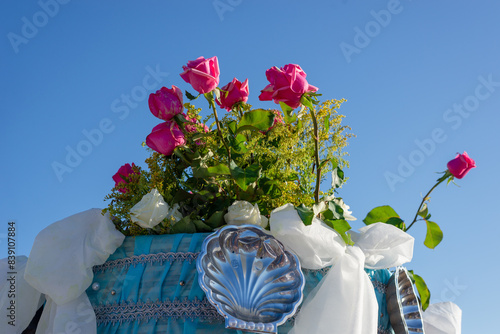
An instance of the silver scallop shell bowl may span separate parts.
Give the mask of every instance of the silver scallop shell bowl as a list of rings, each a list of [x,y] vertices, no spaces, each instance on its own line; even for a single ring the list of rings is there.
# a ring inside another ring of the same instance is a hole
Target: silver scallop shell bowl
[[[424,330],[422,317],[422,313],[419,301],[416,295],[415,290],[406,268],[402,267],[397,267],[396,270],[389,281],[387,288],[387,308],[391,324],[394,330],[395,334],[408,334],[425,333]]]
[[[200,254],[197,259],[198,280],[208,299],[225,318],[225,327],[259,333],[277,333],[277,327],[294,315],[303,298],[303,292],[305,281],[298,258],[293,254],[285,250],[284,246],[272,236],[266,233],[262,228],[252,225],[243,225],[239,226],[229,225],[210,235],[204,240]]]

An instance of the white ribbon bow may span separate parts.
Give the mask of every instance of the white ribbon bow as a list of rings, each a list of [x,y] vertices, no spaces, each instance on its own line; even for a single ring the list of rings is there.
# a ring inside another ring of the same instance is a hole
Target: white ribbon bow
[[[93,279],[92,266],[104,263],[107,259],[122,243],[124,239],[124,235],[117,231],[108,216],[103,216],[100,209],[92,209],[74,215],[52,224],[40,232],[36,238],[26,266],[24,278],[32,287],[46,296],[46,303],[36,333],[41,334],[76,332],[89,334],[96,333],[96,321],[95,314],[85,291],[90,285]]]
[[[270,223],[271,233],[289,249],[298,256],[302,267],[308,269],[318,269],[328,266],[333,266],[314,290],[309,294],[296,318],[294,326],[290,334],[310,332],[313,327],[315,334],[345,334],[376,334],[378,322],[378,305],[373,286],[364,268],[380,269],[398,266],[411,261],[413,254],[414,238],[394,226],[380,223],[368,225],[360,229],[360,233],[351,234],[356,246],[347,246],[340,235],[316,217],[308,227],[304,225],[293,205],[287,204],[271,212]]]

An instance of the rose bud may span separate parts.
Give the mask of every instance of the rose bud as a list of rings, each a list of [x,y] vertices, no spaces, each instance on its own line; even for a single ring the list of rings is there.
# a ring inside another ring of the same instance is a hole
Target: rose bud
[[[219,75],[220,75],[217,56],[207,59],[200,57],[195,60],[187,62],[187,66],[183,66],[184,72],[179,75],[195,89],[198,93],[203,94],[213,91],[219,83]]]
[[[471,169],[476,167],[475,161],[468,156],[466,152],[462,154],[458,154],[455,158],[448,162],[447,166],[450,173],[455,177],[461,180]]]
[[[246,102],[248,99],[249,91],[248,82],[248,78],[242,83],[235,78],[229,83],[220,89],[222,90],[220,97],[220,101],[216,100],[217,104],[222,108],[224,108],[229,112],[235,104],[239,102]]]
[[[266,71],[266,76],[270,84],[265,87],[261,92],[259,99],[262,101],[274,100],[275,103],[283,102],[294,109],[300,106],[300,101],[303,94],[307,92],[316,92],[318,88],[308,84],[306,78],[306,74],[299,65],[289,64],[280,69],[273,67]]]
[[[170,88],[163,87],[154,94],[150,94],[148,102],[150,110],[154,116],[166,121],[172,119],[176,115],[182,113],[183,109],[183,99],[182,92],[177,86],[172,86],[171,90]]]
[[[179,146],[184,145],[186,142],[184,135],[175,122],[176,121],[169,120],[154,127],[151,133],[147,136],[146,141],[146,145],[157,152],[163,154],[167,156],[171,155],[176,147]]]

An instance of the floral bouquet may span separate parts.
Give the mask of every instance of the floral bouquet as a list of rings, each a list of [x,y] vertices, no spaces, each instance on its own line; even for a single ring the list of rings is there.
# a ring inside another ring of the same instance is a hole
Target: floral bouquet
[[[342,116],[336,112],[344,100],[330,100],[320,103],[318,99],[317,88],[308,84],[305,72],[297,65],[289,64],[280,69],[275,66],[265,72],[270,84],[262,90],[259,99],[264,101],[274,100],[282,109],[253,109],[247,102],[249,94],[248,80],[241,82],[235,78],[219,89],[219,68],[217,57],[206,59],[201,57],[185,65],[181,77],[198,92],[196,96],[186,91],[186,104],[180,88],[162,88],[149,96],[149,107],[153,115],[162,120],[147,137],[145,143],[151,150],[151,156],[146,160],[149,170],[142,169],[133,163],[122,166],[113,177],[116,184],[111,194],[105,198],[111,200],[108,209],[118,229],[128,235],[207,232],[227,224],[253,223],[266,227],[268,217],[272,210],[287,203],[293,203],[307,224],[313,217],[313,205],[321,203],[328,204],[328,224],[347,239],[349,227],[345,219],[350,219],[348,208],[340,198],[335,198],[334,193],[344,180],[343,168],[347,166],[343,150],[347,143],[349,127],[341,125]],[[202,120],[201,110],[191,103],[201,97],[206,98],[211,114]],[[320,185],[329,173],[332,177],[332,188],[321,192]]]
[[[342,198],[336,196],[337,190],[346,179],[343,170],[349,164],[344,158],[347,141],[352,135],[348,126],[341,124],[343,116],[337,112],[344,100],[319,100],[318,88],[308,83],[305,73],[300,66],[293,64],[267,69],[266,74],[269,84],[260,91],[259,100],[276,102],[281,109],[254,109],[248,104],[249,88],[248,79],[241,81],[235,78],[219,89],[219,67],[217,57],[207,59],[201,57],[186,64],[180,76],[199,94],[183,92],[176,86],[164,87],[149,96],[150,112],[161,121],[147,137],[144,144],[152,153],[146,161],[148,170],[131,163],[124,164],[113,177],[116,185],[106,199],[111,201],[107,209],[117,229],[127,236],[157,234],[211,232],[227,224],[254,224],[266,228],[274,210],[285,205],[292,206],[304,226],[310,226],[316,220],[337,232],[346,245],[353,245],[353,235],[348,220],[355,220]],[[370,211],[363,221],[366,225],[378,223],[388,224],[406,232],[418,221],[426,221],[427,233],[424,243],[429,248],[437,247],[444,234],[437,224],[432,221],[427,205],[432,191],[442,182],[464,177],[471,168],[475,167],[475,162],[464,152],[448,163],[447,169],[421,201],[413,220],[408,224],[389,206],[380,206]],[[423,310],[428,306],[430,294],[423,279],[417,275],[411,276],[419,292]],[[197,99],[205,99],[210,112],[205,117],[194,104]],[[326,191],[320,186],[331,179],[331,185]]]

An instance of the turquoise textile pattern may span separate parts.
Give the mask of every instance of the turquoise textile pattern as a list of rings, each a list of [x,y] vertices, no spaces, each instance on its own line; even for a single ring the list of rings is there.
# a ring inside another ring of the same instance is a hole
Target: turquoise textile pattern
[[[387,309],[386,295],[387,285],[392,275],[390,271],[386,269],[375,270],[369,269],[365,269],[372,282],[374,285],[375,293],[379,307],[379,323],[378,327],[379,331],[379,334],[393,334],[394,332],[391,325]]]
[[[224,319],[207,300],[204,291],[199,287],[196,266],[196,258],[208,233],[198,233],[196,234],[182,234],[127,237],[122,245],[109,258],[105,264],[94,267],[94,280],[87,293],[96,313],[99,334],[117,334],[134,333],[141,334],[164,333],[187,334],[244,334],[239,331],[225,329]],[[304,299],[313,290],[329,269],[323,270],[303,270],[306,280],[304,291]],[[367,271],[371,279],[388,281],[389,272]],[[279,327],[278,333],[287,333],[293,325],[293,318]],[[382,307],[386,297],[377,294],[377,298]],[[385,326],[385,318],[381,318],[381,326]]]

